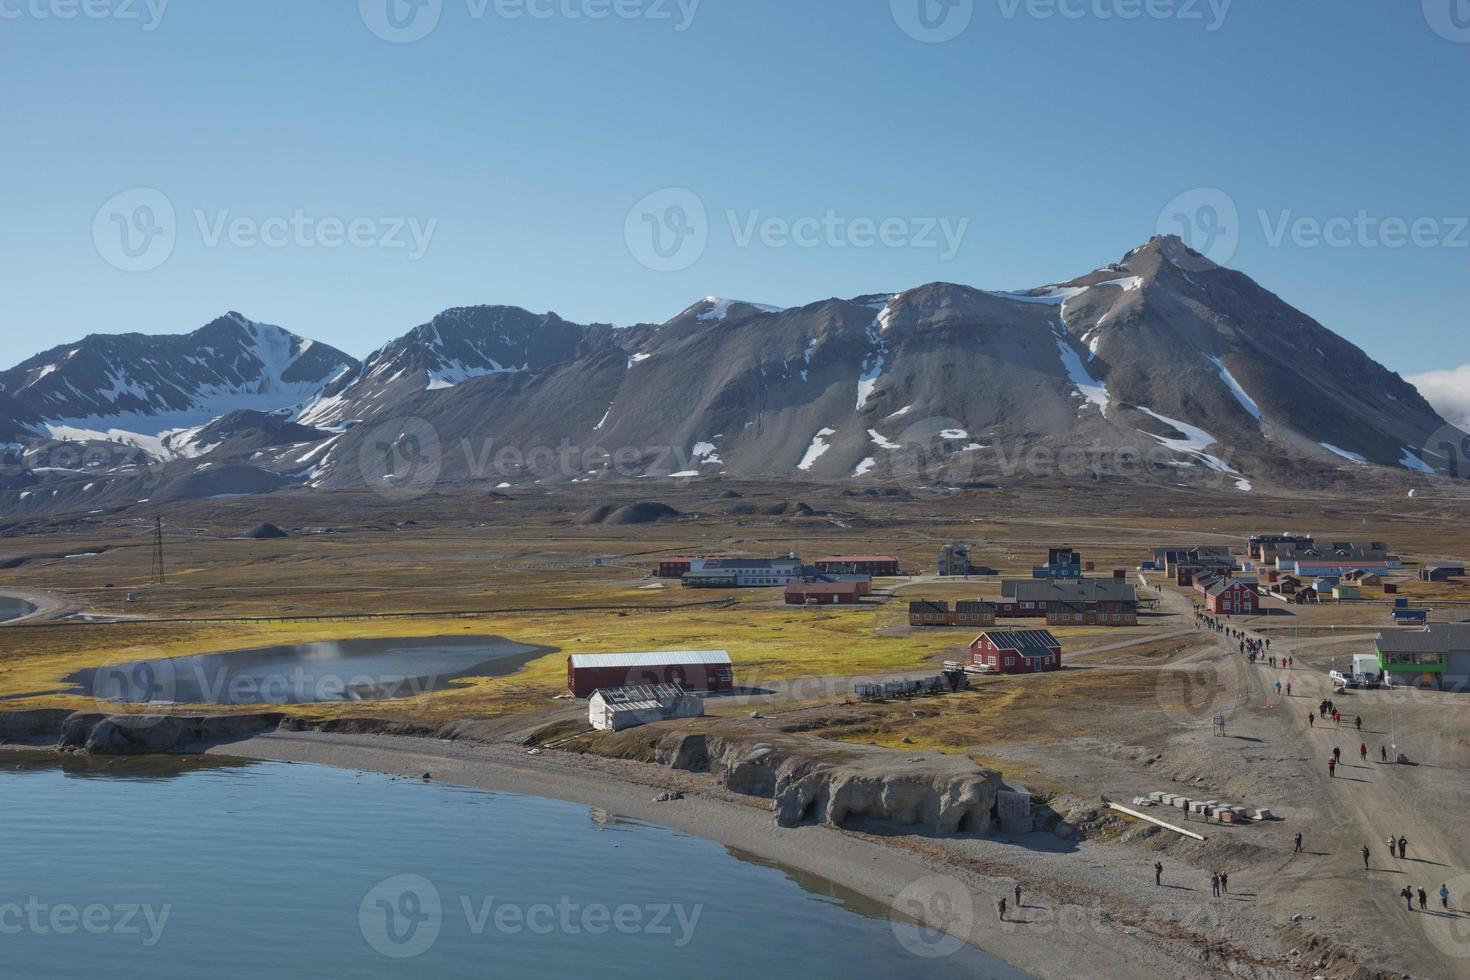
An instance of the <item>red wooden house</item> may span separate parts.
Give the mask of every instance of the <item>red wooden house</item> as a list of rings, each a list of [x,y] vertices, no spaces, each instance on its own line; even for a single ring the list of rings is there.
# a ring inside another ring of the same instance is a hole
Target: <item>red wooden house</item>
[[[861,584],[856,581],[842,581],[838,582],[792,582],[785,587],[785,602],[789,605],[848,605],[858,603],[861,593]]]
[[[909,624],[916,627],[939,626],[985,627],[994,625],[997,612],[997,603],[982,600],[960,600],[952,607],[947,601],[911,601],[909,607]]]
[[[1243,615],[1254,616],[1260,613],[1260,598],[1258,588],[1255,582],[1233,579],[1220,579],[1206,587],[1203,591],[1206,606],[1213,615]]]
[[[1061,643],[1047,630],[992,630],[981,633],[971,644],[971,664],[978,666],[988,666],[1002,673],[1013,674],[1058,671],[1062,668]]]

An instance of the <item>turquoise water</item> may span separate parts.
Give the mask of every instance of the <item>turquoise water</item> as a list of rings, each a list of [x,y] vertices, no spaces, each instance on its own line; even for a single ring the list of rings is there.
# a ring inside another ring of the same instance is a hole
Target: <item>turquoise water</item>
[[[229,977],[676,977],[1010,978],[1022,975],[969,947],[935,957],[935,938],[888,919],[887,911],[821,880],[808,879],[703,839],[564,803],[312,766],[80,760],[65,765],[0,755],[0,808],[5,844],[0,870],[0,962],[5,976]]]

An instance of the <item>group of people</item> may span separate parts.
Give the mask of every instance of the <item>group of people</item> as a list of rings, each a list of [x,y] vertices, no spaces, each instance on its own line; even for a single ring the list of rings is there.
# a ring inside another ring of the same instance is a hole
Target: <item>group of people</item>
[[[1407,885],[1401,890],[1400,895],[1406,902],[1406,907],[1409,912],[1414,911],[1414,900],[1417,895],[1419,912],[1427,911],[1428,894],[1423,886],[1415,887]],[[1437,894],[1441,902],[1442,910],[1448,911],[1450,895],[1446,882],[1442,884]]]

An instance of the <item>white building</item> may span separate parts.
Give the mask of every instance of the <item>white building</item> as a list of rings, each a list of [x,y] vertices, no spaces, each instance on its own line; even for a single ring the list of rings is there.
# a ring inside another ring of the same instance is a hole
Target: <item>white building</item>
[[[702,717],[704,713],[704,698],[689,694],[678,684],[665,684],[596,691],[589,700],[589,722],[596,730],[617,731],[668,719]]]
[[[804,570],[801,560],[794,556],[771,559],[732,558],[722,559],[693,559],[689,572],[682,577],[683,586],[693,588],[740,588],[783,587],[801,578]]]

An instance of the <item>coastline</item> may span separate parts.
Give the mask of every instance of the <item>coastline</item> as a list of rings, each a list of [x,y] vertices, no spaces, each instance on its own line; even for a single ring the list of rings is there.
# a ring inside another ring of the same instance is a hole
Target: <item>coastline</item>
[[[401,736],[304,733],[270,733],[207,749],[208,756],[322,765],[417,778],[429,773],[434,781],[493,791],[543,797],[603,809],[715,841],[832,882],[890,908],[914,909],[915,892],[933,897],[936,875],[945,895],[968,892],[974,911],[963,923],[927,922],[997,960],[996,976],[1089,976],[1102,980],[1179,975],[1179,962],[1141,939],[1120,944],[1121,932],[1058,928],[1042,931],[1000,922],[994,904],[1014,886],[1014,879],[982,877],[877,838],[820,826],[777,828],[769,810],[725,793],[708,777],[642,766],[635,772],[613,760],[590,760],[548,751],[532,757],[517,746],[457,742]],[[659,803],[653,797],[672,789],[686,794],[683,799]]]

